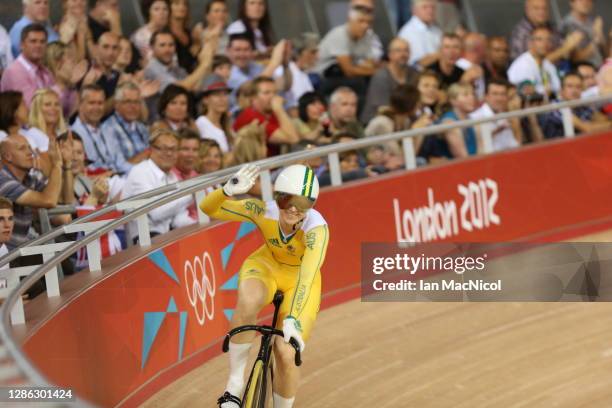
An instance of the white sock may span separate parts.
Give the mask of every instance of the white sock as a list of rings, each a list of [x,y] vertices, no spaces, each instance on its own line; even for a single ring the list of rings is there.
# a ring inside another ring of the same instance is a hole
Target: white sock
[[[230,370],[230,375],[227,383],[226,390],[241,399],[244,385],[244,374],[251,346],[251,343],[246,343],[242,344],[238,343],[234,343],[230,341],[229,346]]]
[[[285,398],[281,396],[276,393],[273,393],[273,407],[276,408],[292,408],[295,398],[296,397],[289,398]]]

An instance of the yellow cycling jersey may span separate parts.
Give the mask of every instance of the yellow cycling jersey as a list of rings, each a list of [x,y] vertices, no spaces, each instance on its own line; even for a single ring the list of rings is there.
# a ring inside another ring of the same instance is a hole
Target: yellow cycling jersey
[[[265,243],[275,261],[286,267],[294,267],[299,275],[298,280],[289,311],[289,315],[298,319],[302,312],[310,293],[313,282],[324,261],[329,240],[328,225],[320,213],[313,209],[309,210],[298,229],[291,236],[285,236],[280,228],[279,219],[280,211],[275,201],[264,202],[257,199],[234,200],[225,195],[221,187],[207,196],[200,204],[201,210],[212,218],[231,221],[248,221],[254,223],[259,229],[264,237]]]

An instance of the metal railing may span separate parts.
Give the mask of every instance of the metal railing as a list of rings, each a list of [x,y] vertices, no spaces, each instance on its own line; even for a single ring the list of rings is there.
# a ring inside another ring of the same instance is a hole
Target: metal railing
[[[99,241],[102,235],[136,220],[138,227],[139,245],[146,248],[151,244],[147,214],[152,210],[185,196],[192,195],[199,201],[201,193],[205,188],[217,185],[227,180],[239,167],[233,167],[167,186],[129,198],[103,208],[64,226],[58,228],[22,246],[0,259],[0,267],[22,255],[43,254],[45,263],[19,275],[25,278],[14,287],[0,290],[0,295],[7,294],[6,299],[0,310],[0,357],[4,357],[4,364],[0,364],[0,383],[20,376],[33,384],[48,386],[49,382],[23,353],[12,332],[11,323],[24,323],[23,309],[19,314],[15,309],[20,306],[21,297],[33,284],[44,276],[47,280],[47,296],[58,296],[60,292],[56,271],[61,262],[87,246],[90,272],[101,271]],[[379,136],[366,138],[349,143],[335,144],[267,159],[257,162],[261,170],[260,177],[263,197],[265,201],[272,198],[272,180],[270,170],[282,166],[319,157],[327,157],[332,185],[342,185],[342,175],[340,171],[339,153],[379,145],[392,141],[402,142],[406,170],[416,169],[416,158],[412,138],[419,136],[440,134],[453,129],[481,126],[484,153],[492,152],[492,137],[488,123],[499,120],[517,118],[559,110],[563,113],[566,137],[573,137],[574,132],[571,120],[571,108],[586,105],[612,102],[612,94],[582,100],[570,101],[499,114],[489,118],[466,120]],[[86,235],[78,241],[44,245],[62,234],[83,231]],[[118,210],[128,212],[115,220],[92,221],[99,217]],[[199,222],[206,223],[209,219],[202,215]]]

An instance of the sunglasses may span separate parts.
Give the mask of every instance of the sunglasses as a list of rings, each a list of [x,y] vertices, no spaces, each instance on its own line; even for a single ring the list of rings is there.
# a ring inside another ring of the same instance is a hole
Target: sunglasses
[[[277,204],[280,209],[285,210],[290,209],[293,205],[299,212],[306,212],[314,206],[315,201],[303,196],[294,195],[285,193],[280,193],[276,192],[274,197]]]

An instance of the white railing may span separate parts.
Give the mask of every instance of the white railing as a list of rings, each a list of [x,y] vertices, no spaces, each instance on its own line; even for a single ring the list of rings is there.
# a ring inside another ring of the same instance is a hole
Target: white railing
[[[19,377],[37,385],[46,386],[51,385],[23,353],[12,332],[11,325],[23,324],[26,320],[21,296],[37,281],[45,275],[48,297],[59,296],[61,291],[57,269],[63,261],[82,248],[88,249],[89,273],[101,272],[100,237],[113,230],[126,225],[131,221],[136,221],[140,247],[147,247],[151,244],[147,214],[152,210],[182,197],[192,195],[199,203],[204,189],[224,182],[236,171],[236,167],[191,179],[139,195],[105,207],[69,224],[58,228],[18,248],[0,259],[0,267],[21,256],[32,255],[42,255],[44,261],[42,265],[0,271],[0,277],[7,279],[7,288],[0,289],[0,298],[6,298],[0,310],[0,364],[0,384]],[[263,198],[269,201],[272,197],[272,179],[269,170],[300,161],[327,156],[332,185],[342,185],[339,158],[339,153],[350,150],[360,149],[393,141],[401,141],[405,158],[405,169],[410,170],[416,168],[416,157],[412,139],[418,136],[440,134],[452,129],[480,126],[485,154],[492,151],[492,134],[487,123],[498,120],[516,118],[558,110],[563,111],[566,137],[574,137],[574,131],[571,122],[571,107],[612,102],[612,94],[588,99],[565,102],[496,115],[491,118],[468,120],[362,139],[349,143],[335,144],[258,161],[261,170],[260,177]],[[64,234],[79,232],[86,234],[82,239],[72,242],[45,244]],[[115,220],[93,221],[99,217],[118,210],[127,212]],[[200,224],[208,223],[208,218],[200,212]]]

